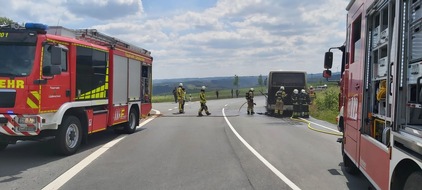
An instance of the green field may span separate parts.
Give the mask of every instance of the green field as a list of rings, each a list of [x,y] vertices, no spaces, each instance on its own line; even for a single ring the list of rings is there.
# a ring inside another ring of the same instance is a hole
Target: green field
[[[336,122],[336,117],[338,114],[338,96],[340,89],[337,85],[333,83],[327,83],[328,87],[326,90],[316,91],[316,98],[313,103],[310,107],[310,115],[315,118],[329,122],[335,124]],[[168,95],[152,96],[152,103],[167,102],[171,102],[175,100],[172,94],[166,94]],[[192,100],[190,101],[199,101],[199,90],[188,90],[187,95],[188,102],[191,94]],[[230,88],[225,90],[219,90],[219,99],[231,98],[231,92]],[[213,99],[217,99],[215,91],[206,91],[206,99],[209,100]],[[260,91],[266,93],[266,88],[262,87],[254,87],[256,96],[261,95]],[[243,88],[239,90],[239,97],[245,97],[245,93],[251,88]],[[322,84],[310,84],[313,86],[317,86]],[[234,97],[236,96],[234,89]]]
[[[174,101],[174,96],[171,94],[164,94],[166,95],[154,96],[152,97],[152,101],[153,103],[166,102],[170,102]],[[192,101],[198,101],[199,99],[199,94],[200,90],[189,90],[188,88],[187,92],[186,97],[189,102],[190,95],[192,97]],[[232,98],[231,91],[231,89],[226,89],[224,90],[219,90],[219,99],[230,98]],[[205,90],[207,100],[216,99],[217,99],[215,90],[211,91]],[[263,87],[253,87],[255,90],[255,94],[256,96],[261,95],[260,91],[261,91],[265,93],[266,89]],[[245,93],[248,92],[250,88],[241,88],[243,89],[239,89],[239,97],[245,97]],[[235,90],[234,88],[233,93],[233,97],[236,97]]]
[[[326,121],[331,123],[336,124],[336,116],[337,116],[339,112],[338,105],[339,100],[338,100],[340,89],[338,86],[329,86],[328,89],[321,91],[316,91],[316,98],[313,103],[310,107],[310,115],[315,118]]]

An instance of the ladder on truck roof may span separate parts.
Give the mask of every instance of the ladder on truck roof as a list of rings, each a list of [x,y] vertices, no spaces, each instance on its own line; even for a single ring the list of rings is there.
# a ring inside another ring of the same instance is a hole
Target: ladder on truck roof
[[[99,32],[95,29],[76,29],[75,31],[74,29],[75,37],[76,39],[83,40],[92,43],[104,46],[110,46],[113,48],[118,47],[122,48],[138,53],[145,54],[149,56],[151,52],[142,48],[135,46],[116,38],[107,35]]]

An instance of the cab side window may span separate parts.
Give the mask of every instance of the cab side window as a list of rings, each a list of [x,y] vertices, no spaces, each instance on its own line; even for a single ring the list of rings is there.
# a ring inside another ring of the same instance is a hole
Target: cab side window
[[[352,42],[351,55],[351,63],[361,60],[362,45],[361,34],[361,20],[362,16],[358,16],[352,25],[352,39],[351,44]]]
[[[45,44],[43,50],[43,68],[47,66],[51,66],[51,58],[52,54],[51,50],[52,46],[51,44]],[[61,70],[62,72],[66,72],[68,70],[67,63],[67,50],[63,49],[61,51],[61,66],[60,64]]]

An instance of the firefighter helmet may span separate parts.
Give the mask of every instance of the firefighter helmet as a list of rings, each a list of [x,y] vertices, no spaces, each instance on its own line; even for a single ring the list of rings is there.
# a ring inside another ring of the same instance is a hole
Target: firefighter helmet
[[[296,89],[293,90],[294,94],[298,94],[298,90]]]
[[[206,90],[204,89],[207,87],[203,86],[201,88],[202,90]]]
[[[182,87],[183,85],[183,83],[179,83],[179,86]]]
[[[302,88],[301,93],[305,93],[306,92],[304,88],[303,90]]]
[[[254,88],[250,88],[250,91],[254,91]]]
[[[284,86],[280,86],[280,90],[284,90]]]

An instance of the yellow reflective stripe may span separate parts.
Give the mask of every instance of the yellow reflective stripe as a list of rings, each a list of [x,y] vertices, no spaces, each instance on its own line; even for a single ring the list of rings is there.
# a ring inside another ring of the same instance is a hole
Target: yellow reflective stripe
[[[38,108],[38,105],[35,103],[29,98],[27,98],[27,105],[31,108]]]
[[[89,99],[102,98],[106,98],[106,91],[108,88],[108,83],[106,83],[106,84],[99,87],[83,94],[81,94],[79,98],[75,98],[78,99]]]
[[[31,91],[31,94],[38,100],[40,100],[40,94],[36,91]]]
[[[90,134],[102,131],[106,130],[108,128],[103,128],[95,130],[94,130],[88,133],[89,134]]]
[[[32,94],[28,95],[31,97],[27,97],[27,101],[26,101],[28,106],[31,108],[39,108],[40,95],[37,91],[31,91],[30,93]],[[32,100],[35,98],[37,100]]]

